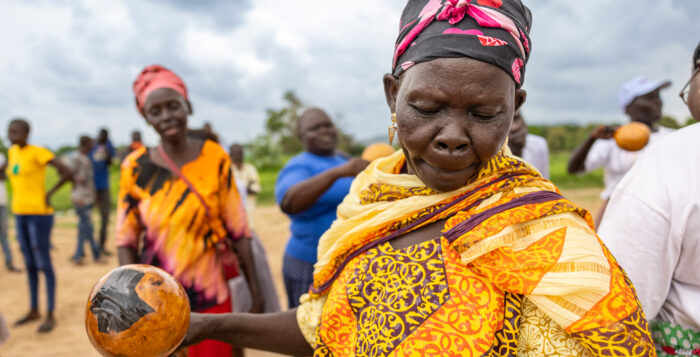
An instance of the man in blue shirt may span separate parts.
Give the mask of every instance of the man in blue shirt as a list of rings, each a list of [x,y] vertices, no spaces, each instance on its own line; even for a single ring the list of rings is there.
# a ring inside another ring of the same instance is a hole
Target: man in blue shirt
[[[96,203],[100,216],[100,233],[99,242],[102,253],[107,257],[112,254],[106,250],[105,246],[107,238],[107,229],[111,209],[111,205],[109,185],[109,170],[112,160],[116,153],[114,148],[109,139],[107,129],[102,128],[99,133],[94,147],[90,152],[89,156],[92,162],[94,173],[94,179],[96,191]]]

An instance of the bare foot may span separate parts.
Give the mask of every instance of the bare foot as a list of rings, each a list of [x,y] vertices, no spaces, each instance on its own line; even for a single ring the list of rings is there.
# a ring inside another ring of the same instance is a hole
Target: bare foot
[[[33,321],[40,319],[40,315],[37,310],[32,310],[26,315],[14,323],[14,326],[20,326]]]

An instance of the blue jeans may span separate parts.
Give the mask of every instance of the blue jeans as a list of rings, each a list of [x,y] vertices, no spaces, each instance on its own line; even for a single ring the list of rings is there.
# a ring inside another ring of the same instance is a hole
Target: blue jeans
[[[17,236],[24,259],[29,283],[31,303],[31,309],[38,309],[38,272],[42,271],[45,276],[48,311],[53,311],[55,302],[55,276],[51,261],[50,252],[50,237],[53,224],[53,215],[15,215],[16,222]]]
[[[10,267],[13,263],[13,257],[10,248],[8,240],[7,231],[7,214],[8,214],[6,206],[0,206],[0,244],[2,248],[5,259],[5,264]],[[4,187],[0,187],[0,189],[4,189]]]
[[[96,260],[100,258],[100,249],[97,243],[95,242],[93,234],[93,226],[90,214],[93,205],[91,204],[81,206],[75,205],[75,210],[79,218],[78,225],[78,234],[77,247],[73,259],[78,260],[84,256],[84,244],[86,240],[89,243],[92,250],[93,258]]]

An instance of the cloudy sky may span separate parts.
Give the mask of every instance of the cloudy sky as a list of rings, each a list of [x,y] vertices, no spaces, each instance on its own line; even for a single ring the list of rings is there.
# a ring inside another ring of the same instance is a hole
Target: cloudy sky
[[[306,104],[325,108],[345,130],[361,139],[385,134],[389,120],[380,77],[389,70],[398,21],[405,0],[320,1],[316,0],[127,0],[105,1],[79,0],[2,0],[0,6],[0,126],[3,134],[8,120],[16,116],[28,117],[33,125],[32,141],[54,148],[74,142],[79,134],[95,134],[100,127],[110,127],[114,142],[126,143],[131,129],[142,129],[150,145],[157,139],[134,109],[131,83],[143,66],[157,62],[175,70],[188,84],[195,113],[191,118],[192,127],[210,121],[226,142],[250,140],[261,132],[266,108],[280,107],[283,92],[292,88]],[[636,75],[671,79],[674,85],[663,93],[666,113],[683,119],[689,116],[677,94],[689,75],[691,53],[700,39],[700,0],[584,0],[523,0],[533,10],[532,55],[527,71],[525,116],[531,123],[586,122],[619,122],[625,120],[617,105],[617,91],[621,83]]]

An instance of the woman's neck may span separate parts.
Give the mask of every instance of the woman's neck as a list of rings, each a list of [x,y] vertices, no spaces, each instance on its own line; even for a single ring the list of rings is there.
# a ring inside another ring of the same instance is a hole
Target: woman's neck
[[[177,156],[186,154],[190,150],[191,146],[190,140],[186,137],[181,140],[172,141],[168,141],[162,140],[160,144],[166,152],[173,156]]]

